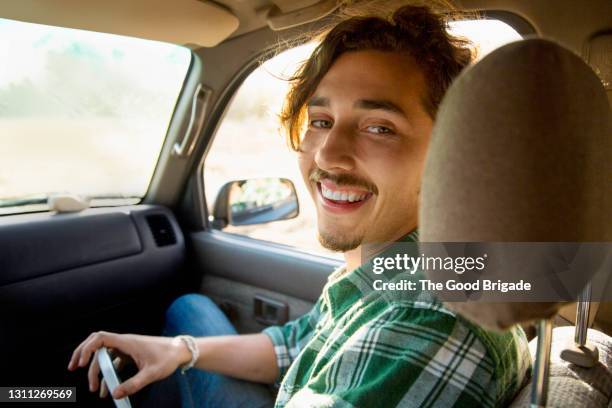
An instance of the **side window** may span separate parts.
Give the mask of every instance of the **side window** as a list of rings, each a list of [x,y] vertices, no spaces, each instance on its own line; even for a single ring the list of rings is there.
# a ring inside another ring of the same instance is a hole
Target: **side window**
[[[211,214],[215,198],[224,184],[230,181],[263,177],[287,178],[295,184],[299,201],[300,212],[297,218],[264,224],[243,226],[227,226],[224,231],[247,236],[257,239],[289,245],[308,252],[336,257],[340,256],[321,247],[317,240],[315,207],[303,181],[298,167],[296,154],[290,150],[280,129],[278,116],[289,83],[284,79],[292,75],[300,64],[309,57],[315,45],[308,44],[284,52],[269,60],[253,71],[238,90],[218,130],[204,166],[205,192]],[[449,23],[451,33],[469,38],[476,47],[478,59],[502,45],[522,38],[511,26],[498,20],[466,20]]]
[[[279,114],[285,96],[288,90],[288,82],[284,79],[291,75],[302,62],[307,59],[314,47],[311,43],[285,51],[267,61],[251,73],[238,90],[217,132],[215,139],[206,159],[204,170],[205,192],[210,212],[221,187],[226,183],[235,180],[269,177],[285,178],[291,180],[295,186],[299,202],[299,214],[297,218],[264,224],[243,226],[226,226],[223,231],[247,236],[257,239],[289,245],[308,252],[335,257],[340,256],[327,250],[318,244],[316,228],[316,212],[310,196],[304,184],[298,167],[296,154],[289,148],[280,129]]]
[[[139,203],[146,193],[163,145],[175,105],[190,65],[192,54],[188,48],[166,43],[89,31],[0,19],[0,215],[50,210],[47,201],[50,195],[67,193],[89,197],[91,207]]]

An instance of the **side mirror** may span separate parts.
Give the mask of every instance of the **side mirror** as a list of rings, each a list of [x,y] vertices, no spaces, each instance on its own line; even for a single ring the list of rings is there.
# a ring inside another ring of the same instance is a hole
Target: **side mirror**
[[[238,226],[261,224],[270,222],[295,218],[299,213],[299,206],[295,187],[290,180],[282,178],[259,178],[234,181],[225,184],[219,192],[215,201],[213,212],[212,226],[216,229],[222,229],[229,225]]]

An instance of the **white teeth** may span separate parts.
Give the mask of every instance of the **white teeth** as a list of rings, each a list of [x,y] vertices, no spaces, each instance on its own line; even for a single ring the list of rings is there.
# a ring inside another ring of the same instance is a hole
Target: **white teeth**
[[[328,189],[324,188],[326,187],[321,186],[321,190],[322,194],[325,198],[333,200],[334,195],[332,191]]]
[[[348,192],[333,191],[324,187],[325,186],[321,185],[321,193],[325,198],[336,201],[342,201],[355,202],[364,200],[366,198],[367,194],[348,193]]]

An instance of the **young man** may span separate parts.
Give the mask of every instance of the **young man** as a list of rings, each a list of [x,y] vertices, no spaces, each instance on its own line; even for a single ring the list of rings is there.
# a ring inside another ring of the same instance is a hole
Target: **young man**
[[[149,383],[167,377],[181,367],[196,366],[183,375],[175,374],[181,386],[184,406],[268,406],[274,402],[264,384],[280,383],[275,406],[356,406],[360,407],[429,406],[495,406],[508,403],[522,384],[529,366],[525,336],[518,327],[504,334],[489,333],[456,316],[434,300],[401,299],[373,289],[367,272],[361,267],[364,244],[417,240],[417,214],[421,173],[437,107],[452,79],[470,62],[471,54],[464,42],[449,36],[442,18],[423,7],[406,6],[387,18],[353,17],[334,26],[295,77],[282,117],[291,145],[298,152],[300,167],[317,208],[319,237],[324,246],[345,253],[346,266],[332,274],[312,312],[281,327],[270,327],[258,334],[238,335],[211,301],[201,295],[188,295],[176,300],[167,313],[166,335],[189,334],[200,338],[176,338],[94,333],[75,350],[68,368],[87,365],[94,352],[102,345],[113,348],[135,360],[140,372],[115,390],[114,398],[133,394]],[[97,361],[93,359],[89,372],[90,388],[96,391],[99,386]]]

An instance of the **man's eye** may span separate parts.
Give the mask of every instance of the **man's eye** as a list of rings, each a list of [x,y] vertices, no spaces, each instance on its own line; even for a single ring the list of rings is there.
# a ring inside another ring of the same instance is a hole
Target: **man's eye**
[[[314,127],[315,128],[331,128],[332,123],[328,120],[316,119],[318,120],[314,120],[310,121],[310,126]]]
[[[366,129],[369,133],[380,134],[391,134],[395,133],[389,128],[384,126],[367,126]]]

